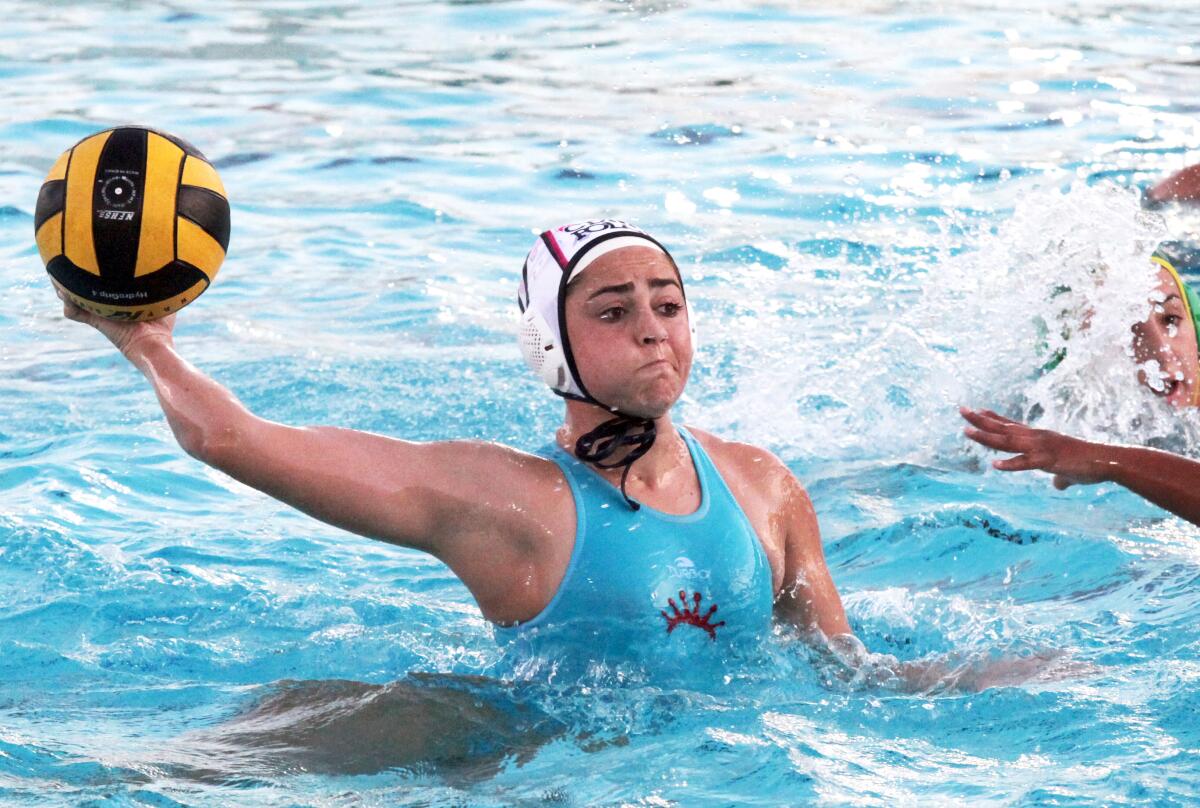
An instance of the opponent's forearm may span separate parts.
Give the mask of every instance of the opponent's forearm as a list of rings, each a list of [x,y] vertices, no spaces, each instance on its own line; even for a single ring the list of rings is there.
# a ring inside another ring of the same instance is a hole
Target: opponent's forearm
[[[150,380],[170,426],[181,447],[191,455],[203,459],[221,442],[231,440],[237,424],[250,414],[230,391],[202,373],[176,352],[170,339],[158,336],[138,341],[127,348],[124,355]]]
[[[1200,525],[1200,462],[1167,452],[1149,448],[1126,446],[1101,446],[1097,453],[1107,469],[1106,478],[1123,486],[1161,507],[1195,524]]]

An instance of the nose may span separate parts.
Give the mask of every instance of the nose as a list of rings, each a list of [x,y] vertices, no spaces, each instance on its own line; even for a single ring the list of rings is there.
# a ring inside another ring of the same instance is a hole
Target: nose
[[[647,345],[652,345],[663,342],[668,338],[668,331],[655,315],[654,311],[650,310],[642,313],[638,324],[641,343]]]
[[[1149,359],[1156,359],[1161,363],[1174,355],[1168,340],[1157,323],[1150,321],[1137,324],[1133,330],[1135,335],[1134,344],[1135,352],[1139,361],[1145,361]]]
[[[1177,354],[1168,336],[1160,325],[1151,321],[1140,325],[1134,328],[1135,337],[1134,344],[1136,360],[1140,363],[1155,359],[1160,370],[1167,378],[1177,378],[1184,369],[1183,358]]]

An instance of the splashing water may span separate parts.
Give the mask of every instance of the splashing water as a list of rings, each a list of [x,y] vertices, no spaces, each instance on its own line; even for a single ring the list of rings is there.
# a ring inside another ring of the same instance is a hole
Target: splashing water
[[[962,445],[957,405],[989,407],[1018,418],[1091,439],[1187,446],[1200,434],[1200,420],[1193,411],[1172,408],[1138,383],[1130,326],[1146,318],[1158,279],[1149,257],[1166,232],[1161,217],[1142,211],[1135,193],[1112,185],[1075,185],[1066,190],[1042,189],[1028,194],[1000,224],[981,224],[950,216],[929,239],[929,247],[912,262],[896,251],[882,261],[882,271],[846,264],[832,274],[810,256],[792,255],[785,269],[756,285],[756,298],[742,302],[754,315],[728,322],[719,338],[737,341],[744,372],[736,393],[708,414],[723,428],[734,430],[747,440],[781,444],[804,456],[868,458],[906,456],[928,459],[975,450]],[[782,422],[780,402],[795,402]],[[1147,377],[1160,377],[1147,362]]]

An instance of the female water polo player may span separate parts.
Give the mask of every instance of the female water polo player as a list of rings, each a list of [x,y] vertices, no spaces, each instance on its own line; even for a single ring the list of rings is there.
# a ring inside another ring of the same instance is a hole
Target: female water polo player
[[[679,270],[667,250],[645,232],[622,221],[602,219],[543,232],[526,259],[519,286],[522,349],[533,370],[566,400],[565,420],[550,443],[533,455],[494,443],[467,441],[418,443],[331,427],[297,428],[264,420],[249,412],[230,392],[185,361],[172,344],[173,319],[131,324],[106,321],[67,304],[66,316],[96,327],[147,377],[182,448],[200,460],[323,521],[361,535],[428,552],[442,560],[465,584],[502,642],[524,648],[533,658],[621,662],[681,671],[763,640],[775,614],[852,664],[882,664],[854,638],[825,561],[813,507],[803,486],[771,452],[674,425],[669,411],[684,390],[693,358],[691,322]],[[888,672],[917,688],[939,682],[943,667],[888,661]],[[997,678],[996,668],[964,674],[963,686],[983,686]],[[679,656],[664,667],[661,654]]]
[[[1194,524],[1200,525],[1200,462],[1163,451],[1140,447],[1103,444],[1082,440],[1049,430],[1037,429],[987,410],[960,408],[961,415],[972,425],[964,429],[967,437],[989,448],[1014,454],[1015,456],[994,461],[992,466],[1003,471],[1041,470],[1054,475],[1053,483],[1060,491],[1072,485],[1115,482]]]
[[[1180,275],[1184,270],[1195,272],[1200,266],[1200,252],[1194,243],[1170,241],[1160,245],[1152,259],[1158,266],[1158,291],[1163,300],[1152,300],[1152,310],[1147,320],[1134,326],[1136,359],[1143,369],[1138,373],[1141,382],[1176,406],[1200,406],[1200,351],[1196,348],[1200,342],[1200,299]],[[1200,203],[1200,165],[1192,165],[1179,170],[1144,191],[1143,206],[1157,208],[1173,202],[1186,205]],[[1148,359],[1158,362],[1158,379],[1146,371]]]
[[[1200,406],[1200,298],[1180,276],[1168,251],[1161,248],[1151,258],[1158,271],[1158,282],[1147,319],[1132,326],[1134,355],[1139,367],[1138,376],[1141,383],[1176,407]]]

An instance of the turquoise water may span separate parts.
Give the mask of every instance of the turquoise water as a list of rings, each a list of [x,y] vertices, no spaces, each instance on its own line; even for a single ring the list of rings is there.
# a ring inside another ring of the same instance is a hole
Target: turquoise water
[[[1200,21],[1187,3],[1095,3],[1048,11],[1039,4],[768,4],[499,2],[375,3],[0,3],[0,292],[0,803],[19,805],[778,805],[782,804],[1183,805],[1200,802],[1200,531],[1111,486],[1055,492],[1041,475],[999,476],[960,438],[955,403],[991,405],[1081,434],[1193,450],[1200,426],[1137,387],[1121,342],[1155,240],[1197,228],[1187,213],[1141,218],[1133,187],[1200,158],[1200,111],[1191,92],[1200,62]],[[145,383],[95,334],[62,319],[32,242],[36,189],[56,156],[84,134],[118,123],[152,124],[190,139],[217,163],[234,204],[231,254],[215,286],[179,318],[179,350],[267,418],[333,424],[419,439],[473,436],[534,448],[558,422],[561,406],[524,372],[512,334],[516,272],[536,230],[597,214],[633,218],[676,250],[700,317],[701,351],[680,419],[776,450],[810,488],[830,565],[856,632],[873,651],[974,667],[988,660],[1056,661],[1033,679],[969,693],[946,682],[921,695],[839,678],[783,634],[757,658],[681,682],[555,681],[514,675],[464,589],[434,560],[329,529],[203,467],[178,450]],[[1046,376],[1035,317],[1057,330],[1048,292],[1064,280],[1095,324]]]

